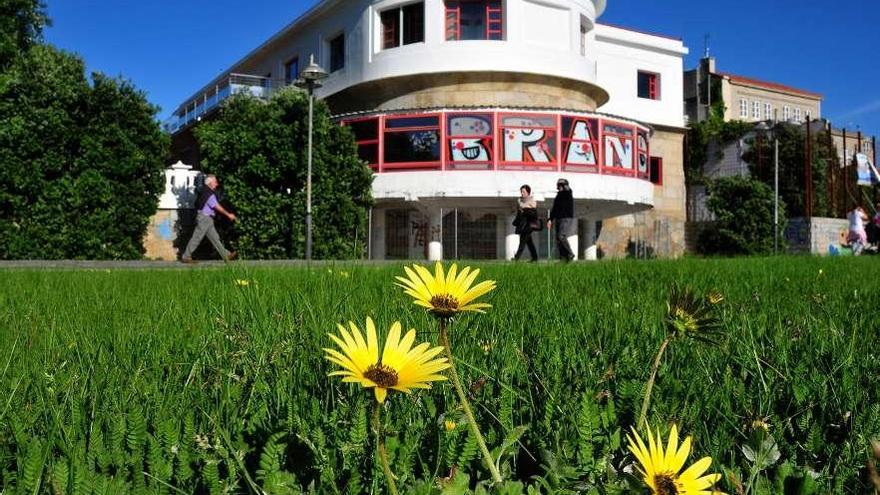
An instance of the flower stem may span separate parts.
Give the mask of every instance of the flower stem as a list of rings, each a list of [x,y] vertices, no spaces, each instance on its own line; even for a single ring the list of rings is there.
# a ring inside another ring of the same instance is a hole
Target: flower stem
[[[475,439],[481,451],[484,463],[490,472],[495,483],[502,483],[502,478],[487,447],[484,439],[479,430],[475,417],[468,401],[457,372],[452,353],[446,328],[446,321],[440,318],[440,342],[444,349],[450,365],[450,377],[469,424],[471,432]]]
[[[385,446],[384,437],[381,426],[380,419],[381,404],[375,401],[372,418],[373,428],[376,435],[376,440],[377,448],[380,460],[389,490],[392,495],[398,495],[393,472],[391,471]]]
[[[671,341],[671,337],[667,336],[662,343],[656,356],[652,367],[651,374],[646,386],[645,396],[643,402],[641,412],[637,426],[641,426],[645,423],[653,387],[659,367],[662,356],[666,348]],[[644,427],[648,427],[646,423]]]

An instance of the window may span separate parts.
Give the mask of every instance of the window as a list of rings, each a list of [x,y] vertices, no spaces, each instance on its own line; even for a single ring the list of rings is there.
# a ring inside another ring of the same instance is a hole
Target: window
[[[637,144],[638,148],[637,163],[637,175],[641,178],[646,179],[650,179],[649,160],[648,133],[640,130],[637,133]]]
[[[440,168],[441,151],[440,144],[440,117],[436,115],[391,116],[385,119],[384,140],[384,168]]]
[[[493,136],[493,114],[463,114],[455,113],[447,115],[447,150],[449,167],[456,169],[485,170],[490,169],[494,159]]]
[[[343,69],[345,66],[345,41],[344,34],[342,33],[329,41],[330,61],[329,65],[331,73]]]
[[[659,74],[640,71],[638,73],[638,97],[653,100],[660,100],[659,81],[660,77]]]
[[[298,57],[294,57],[285,64],[285,82],[289,84],[293,83],[299,76],[299,62]]]
[[[801,108],[797,108],[795,111],[795,120],[798,122],[802,122],[802,110]]]
[[[424,2],[420,2],[385,11],[380,14],[382,29],[382,50],[409,44],[424,42]]]
[[[565,116],[562,119],[562,146],[563,170],[570,171],[598,172],[599,161],[598,154],[598,120],[581,117]]]
[[[555,169],[556,157],[556,117],[548,115],[508,115],[500,116],[500,130],[499,143],[502,155],[501,159],[507,168],[523,169],[527,166],[532,169]]]
[[[748,103],[746,99],[741,97],[740,102],[740,117],[743,118],[747,118],[748,116]]]
[[[375,170],[378,168],[379,160],[379,118],[373,118],[345,121],[343,124],[349,127],[354,135],[358,148],[358,154],[360,158],[368,164]]]
[[[635,158],[633,149],[634,129],[631,127],[619,124],[605,123],[603,127],[605,144],[603,158],[603,166],[605,171],[614,174],[620,174],[631,175]]]
[[[502,40],[504,35],[503,20],[503,10],[501,0],[446,0],[445,31],[447,41],[466,40]]]
[[[752,117],[757,120],[761,118],[761,105],[760,101],[756,100],[752,102]]]
[[[764,120],[771,120],[773,117],[773,108],[771,103],[765,103],[764,106]]]
[[[783,121],[789,121],[791,117],[791,110],[789,106],[784,106],[783,111]]]
[[[808,110],[805,111],[805,113],[807,121],[812,121],[812,111],[808,109]]]
[[[663,175],[662,171],[663,167],[663,162],[662,158],[658,157],[650,157],[650,180],[653,184],[658,185],[662,185],[662,179]]]
[[[862,151],[864,154],[868,154],[870,151],[870,142],[868,141],[864,141],[862,144]]]

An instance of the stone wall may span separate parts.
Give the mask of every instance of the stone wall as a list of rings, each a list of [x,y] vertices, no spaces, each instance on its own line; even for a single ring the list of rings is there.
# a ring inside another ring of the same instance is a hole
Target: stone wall
[[[364,83],[329,96],[326,100],[335,114],[358,111],[416,109],[447,107],[511,107],[534,108],[563,108],[580,111],[593,111],[608,100],[607,92],[590,83],[549,76],[520,73],[494,72],[427,74],[385,79]]]
[[[845,244],[848,227],[848,223],[846,219],[818,217],[807,218],[803,217],[797,217],[789,220],[784,233],[789,252],[798,253],[806,253],[822,255],[830,255],[830,246],[838,247]]]
[[[598,248],[605,257],[623,257],[627,256],[640,257],[678,257],[685,252],[686,195],[683,156],[684,129],[667,128],[662,130],[656,130],[651,139],[651,155],[663,159],[662,184],[654,187],[654,208],[645,212],[621,216],[604,220],[597,243]]]
[[[185,247],[185,243],[191,236],[195,222],[195,211],[188,209],[161,209],[151,218],[144,241],[145,258],[150,259],[172,261],[177,259]]]

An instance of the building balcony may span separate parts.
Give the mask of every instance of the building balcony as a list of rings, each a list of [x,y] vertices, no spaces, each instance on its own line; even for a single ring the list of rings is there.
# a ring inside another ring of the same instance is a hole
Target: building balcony
[[[292,83],[290,81],[242,74],[230,74],[217,82],[213,87],[206,88],[176,110],[162,125],[164,130],[171,134],[176,134],[202,119],[206,115],[214,110],[225,100],[234,94],[245,93],[260,98],[267,98],[275,91]]]

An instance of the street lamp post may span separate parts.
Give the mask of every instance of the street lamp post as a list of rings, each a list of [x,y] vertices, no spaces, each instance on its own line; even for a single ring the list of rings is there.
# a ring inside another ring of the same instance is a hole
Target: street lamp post
[[[311,260],[312,256],[312,206],[311,202],[312,182],[313,142],[313,122],[314,90],[321,86],[322,82],[328,75],[326,71],[314,61],[314,55],[311,55],[309,64],[302,72],[300,78],[295,84],[299,87],[307,90],[309,99],[309,112],[308,121],[309,125],[308,138],[307,165],[306,204],[306,241],[305,256],[306,260]]]
[[[779,142],[778,137],[773,133],[774,141],[774,254],[778,254],[779,232]],[[762,121],[755,128],[759,134],[764,133],[771,130],[767,123]]]

